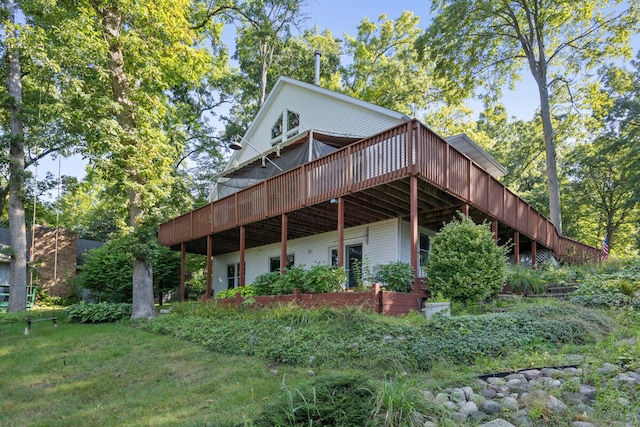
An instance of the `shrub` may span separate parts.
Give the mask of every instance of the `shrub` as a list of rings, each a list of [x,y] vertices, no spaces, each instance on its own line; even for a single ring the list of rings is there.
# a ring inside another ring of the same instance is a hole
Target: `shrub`
[[[273,426],[309,426],[313,425],[338,426],[362,426],[366,424],[374,407],[372,398],[373,394],[373,386],[364,376],[355,374],[334,374],[315,377],[306,384],[293,390],[284,387],[282,394],[274,404],[266,407],[258,425]]]
[[[343,268],[336,267],[325,264],[316,264],[308,270],[305,273],[304,277],[306,288],[310,293],[314,293],[337,292],[343,290],[347,277]]]
[[[85,256],[85,262],[78,278],[78,285],[91,291],[97,295],[100,300],[117,303],[129,303],[132,299],[132,279],[134,259],[132,253],[135,248],[132,243],[133,239],[130,235],[125,236],[116,236],[99,248],[93,249]],[[180,281],[180,254],[164,246],[160,246],[156,239],[148,242],[150,249],[150,259],[153,269],[153,281],[154,293],[162,292],[176,287]]]
[[[413,288],[413,283],[415,275],[412,266],[408,263],[400,261],[393,261],[385,264],[379,264],[374,267],[374,275],[376,280],[384,284],[387,290],[399,292],[410,292]]]
[[[71,322],[90,323],[116,322],[128,319],[131,315],[131,304],[123,303],[108,303],[104,302],[98,303],[89,303],[81,302],[81,303],[68,307],[65,311],[67,315],[67,320]]]
[[[478,302],[500,291],[503,287],[507,265],[507,247],[495,245],[491,231],[488,224],[475,224],[472,219],[460,215],[460,219],[455,219],[448,223],[433,238],[431,257],[427,268],[429,280],[429,292],[433,294],[440,293],[453,301],[468,302]]]
[[[246,285],[246,286],[225,290],[217,293],[215,297],[220,299],[229,298],[234,298],[238,292],[243,297],[247,297],[256,296],[256,287],[252,285]]]
[[[274,285],[280,278],[280,273],[276,272],[270,272],[259,275],[255,280],[252,285],[255,289],[257,295],[274,295]]]

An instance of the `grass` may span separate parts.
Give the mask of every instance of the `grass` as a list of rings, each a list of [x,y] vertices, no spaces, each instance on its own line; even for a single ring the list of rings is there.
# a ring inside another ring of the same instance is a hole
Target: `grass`
[[[259,414],[265,402],[277,395],[284,380],[292,386],[308,378],[307,370],[279,366],[275,375],[265,361],[245,357],[225,356],[209,352],[201,346],[169,337],[151,334],[139,330],[132,324],[71,324],[62,320],[57,328],[48,322],[34,323],[31,334],[24,336],[24,323],[0,324],[0,358],[3,368],[0,384],[2,395],[0,402],[0,426],[93,426],[97,425],[162,426],[216,425],[219,420],[253,418]]]
[[[617,310],[602,312],[546,301],[518,302],[512,314],[498,313],[479,316],[461,316],[429,322],[417,315],[400,318],[381,317],[358,310],[301,310],[288,305],[258,312],[247,309],[232,310],[204,304],[174,304],[174,313],[147,323],[78,324],[65,322],[63,310],[34,312],[34,316],[49,317],[54,314],[61,318],[57,329],[49,321],[33,323],[31,335],[24,336],[24,314],[0,314],[0,355],[4,373],[0,378],[0,426],[242,426],[269,415],[269,408],[288,405],[304,413],[316,413],[316,396],[327,382],[339,383],[342,375],[359,375],[369,380],[373,419],[380,425],[420,425],[418,414],[440,421],[444,411],[421,398],[423,390],[435,391],[472,384],[475,374],[566,364],[569,354],[583,353],[585,363],[595,366],[604,361],[615,362],[623,358],[636,369],[640,363],[640,343],[619,347],[616,341],[640,336],[640,312]],[[468,345],[510,349],[509,353],[484,353],[467,363],[453,363],[445,357],[430,361],[429,369],[399,364],[421,344],[425,353],[431,351],[436,342],[442,355],[464,356]],[[596,407],[604,420],[620,418],[614,411],[623,410],[625,397],[633,402],[628,408],[637,407],[637,393],[604,383]],[[541,338],[518,345],[510,339],[504,348],[500,334],[524,333],[533,327]],[[276,361],[284,354],[300,354],[298,367]],[[221,351],[214,348],[221,340],[233,343]],[[309,354],[319,355],[311,367],[308,363]],[[251,356],[236,355],[249,349],[255,353]],[[575,335],[556,334],[565,329]],[[393,364],[381,358],[396,358]],[[149,333],[146,328],[167,334]],[[546,327],[542,320],[555,322]],[[483,341],[470,339],[482,335]]]

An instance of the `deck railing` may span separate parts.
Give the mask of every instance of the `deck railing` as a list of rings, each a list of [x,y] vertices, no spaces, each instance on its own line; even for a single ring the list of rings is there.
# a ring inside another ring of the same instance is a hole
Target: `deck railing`
[[[414,174],[428,183],[485,212],[495,219],[553,250],[557,257],[572,262],[598,261],[601,254],[599,250],[559,235],[551,222],[480,167],[418,121],[414,120],[405,124],[385,131],[271,178],[160,225],[159,237],[161,244],[174,245],[295,210],[353,192],[363,190],[407,177]]]

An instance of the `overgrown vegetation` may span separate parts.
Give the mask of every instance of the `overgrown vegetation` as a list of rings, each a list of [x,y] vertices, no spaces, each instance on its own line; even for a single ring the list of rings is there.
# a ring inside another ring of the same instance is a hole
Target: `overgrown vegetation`
[[[400,370],[427,371],[439,360],[455,364],[473,363],[478,356],[499,357],[517,348],[524,348],[535,345],[544,348],[559,344],[582,344],[594,341],[611,330],[612,326],[606,316],[587,308],[565,304],[546,306],[522,307],[509,312],[472,316],[437,318],[427,323],[422,316],[416,314],[405,319],[382,317],[366,310],[355,308],[335,310],[329,308],[305,309],[289,304],[261,310],[223,307],[212,304],[190,303],[175,306],[171,315],[162,316],[140,326],[154,332],[169,334],[201,344],[216,352],[264,357],[273,362],[305,367],[374,369],[394,372]]]
[[[130,318],[132,309],[131,304],[125,303],[108,303],[104,302],[98,303],[88,303],[82,302],[64,309],[67,315],[67,319],[71,322],[90,323],[95,323],[116,322],[128,319]]]
[[[490,296],[499,292],[503,288],[507,265],[506,255],[508,250],[506,245],[498,246],[494,241],[493,236],[488,224],[475,224],[472,219],[461,214],[458,219],[453,220],[445,225],[433,238],[431,255],[427,268],[429,280],[428,288],[431,294],[441,293],[444,297],[454,301],[469,303],[481,301]]]

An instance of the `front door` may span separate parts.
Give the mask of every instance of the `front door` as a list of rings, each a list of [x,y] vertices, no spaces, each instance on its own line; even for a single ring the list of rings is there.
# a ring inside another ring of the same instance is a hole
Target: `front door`
[[[348,279],[347,287],[357,287],[362,280],[362,244],[355,245],[350,245],[346,246],[347,267],[347,271]]]

